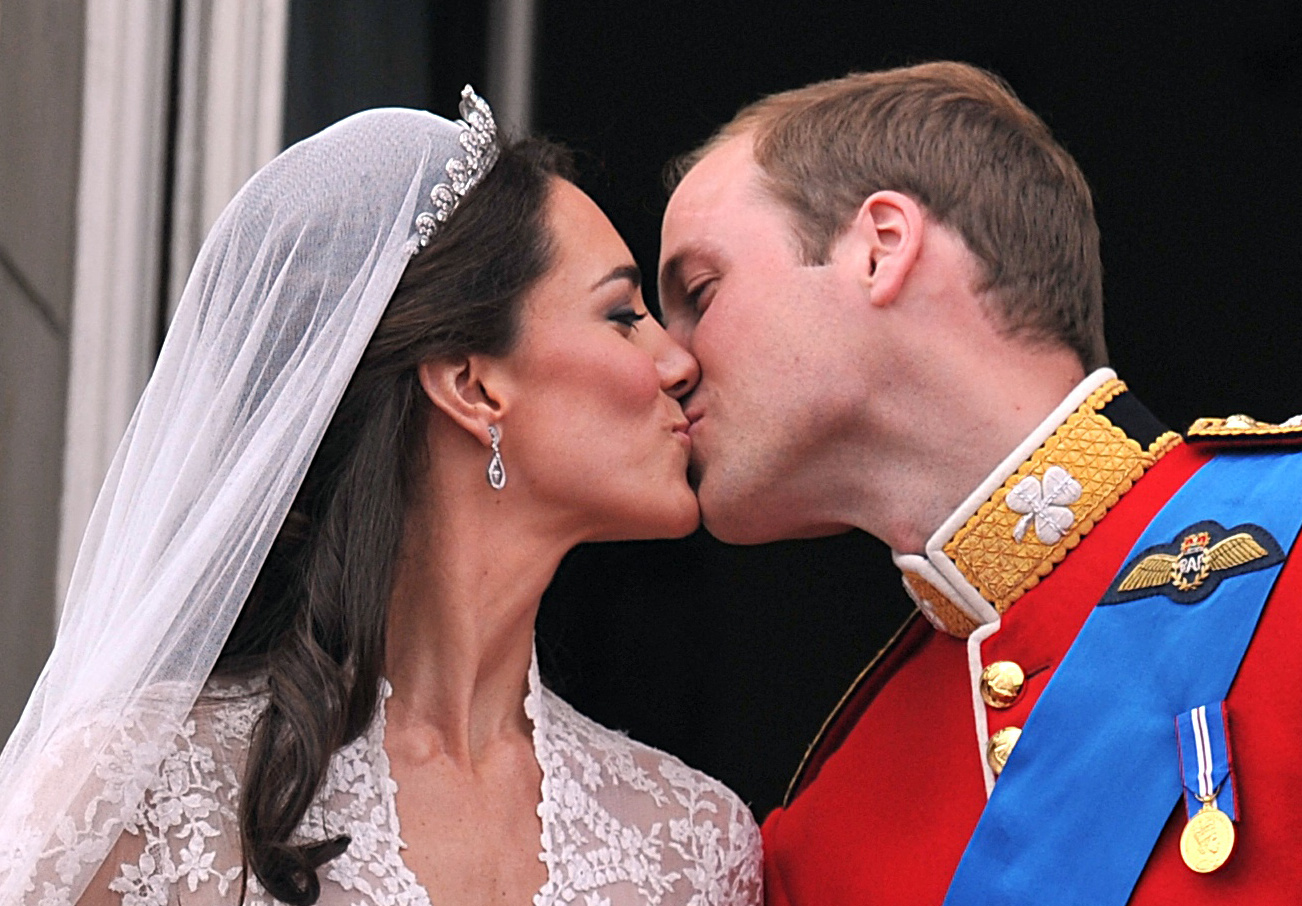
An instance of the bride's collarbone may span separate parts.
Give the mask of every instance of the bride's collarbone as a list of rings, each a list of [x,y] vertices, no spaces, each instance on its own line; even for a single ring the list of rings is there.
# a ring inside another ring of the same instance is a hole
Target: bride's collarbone
[[[391,734],[386,740],[392,778],[397,785],[395,802],[403,843],[402,860],[436,901],[464,904],[528,904],[548,878],[540,857],[541,826],[537,811],[541,798],[541,773],[528,738],[506,738],[486,748],[477,758],[456,757],[431,745],[429,740]]]

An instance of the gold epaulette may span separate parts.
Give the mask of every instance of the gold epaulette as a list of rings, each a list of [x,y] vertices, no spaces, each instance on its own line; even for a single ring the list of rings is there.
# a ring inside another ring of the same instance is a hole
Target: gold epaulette
[[[1249,445],[1276,444],[1302,444],[1302,415],[1296,416],[1278,424],[1259,421],[1247,415],[1237,414],[1224,418],[1198,418],[1186,432],[1186,441],[1195,444]]]

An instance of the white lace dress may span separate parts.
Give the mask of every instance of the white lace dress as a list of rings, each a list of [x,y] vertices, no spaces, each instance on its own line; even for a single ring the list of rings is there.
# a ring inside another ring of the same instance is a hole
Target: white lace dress
[[[761,902],[761,843],[752,814],[731,790],[669,755],[633,741],[586,718],[540,684],[535,661],[524,706],[533,724],[534,750],[542,772],[540,858],[547,866],[547,882],[533,898],[534,905],[631,906],[635,904],[753,906]],[[236,903],[241,887],[241,866],[236,811],[248,738],[266,698],[248,687],[212,684],[169,746],[160,772],[99,877],[102,882],[110,865],[118,866],[109,884],[127,906]],[[322,868],[320,906],[439,906],[439,891],[425,890],[404,863],[393,781],[383,744],[385,721],[383,702],[367,734],[335,753],[322,788],[300,827],[314,839],[346,833],[352,839],[348,850]],[[251,878],[246,903],[258,905],[277,903]],[[32,902],[64,904],[56,886],[45,885]]]

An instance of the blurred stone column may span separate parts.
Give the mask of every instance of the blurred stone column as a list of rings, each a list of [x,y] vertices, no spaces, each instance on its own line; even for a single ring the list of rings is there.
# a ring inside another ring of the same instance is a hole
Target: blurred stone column
[[[8,735],[47,656],[79,544],[102,480],[154,361],[160,332],[208,225],[246,178],[280,149],[289,0],[0,0],[0,415],[0,740]]]
[[[491,102],[496,120],[509,133],[528,133],[533,125],[534,66],[536,38],[537,0],[492,0],[489,10],[488,64],[486,96]]]
[[[75,250],[84,41],[85,0],[0,0],[0,739],[7,736],[46,657],[53,637],[56,559]]]

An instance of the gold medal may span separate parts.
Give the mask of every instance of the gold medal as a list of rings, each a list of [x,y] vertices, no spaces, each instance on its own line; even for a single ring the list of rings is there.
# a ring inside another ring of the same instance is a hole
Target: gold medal
[[[1235,842],[1235,832],[1233,824],[1227,815],[1205,800],[1203,806],[1190,820],[1181,835],[1180,846],[1182,858],[1188,867],[1197,873],[1208,873],[1220,868],[1229,858]]]

